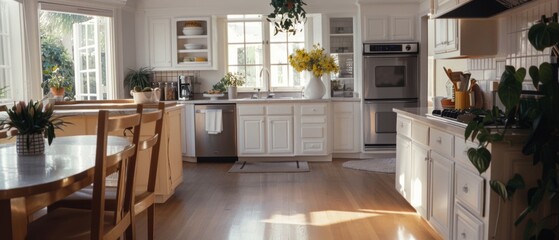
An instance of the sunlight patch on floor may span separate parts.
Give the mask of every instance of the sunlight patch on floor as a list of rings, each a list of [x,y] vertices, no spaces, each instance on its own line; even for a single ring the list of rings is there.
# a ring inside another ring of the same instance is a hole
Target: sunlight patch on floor
[[[367,218],[374,217],[381,215],[382,214],[363,212],[351,212],[345,211],[328,210],[322,211],[312,212],[308,214],[297,214],[291,215],[275,214],[269,219],[262,220],[266,223],[281,224],[307,225],[316,226],[326,226],[340,223],[344,222],[348,222]]]

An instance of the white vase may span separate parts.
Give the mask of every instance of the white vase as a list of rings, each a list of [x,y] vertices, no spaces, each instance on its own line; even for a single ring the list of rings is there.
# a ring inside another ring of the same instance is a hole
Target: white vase
[[[324,84],[321,79],[321,78],[317,77],[312,74],[311,73],[311,77],[305,87],[304,92],[304,98],[309,99],[320,99],[324,96],[325,92],[325,88]]]
[[[16,150],[18,155],[39,155],[44,153],[45,148],[44,141],[44,137],[42,133],[34,133],[36,134],[31,134],[17,135],[16,138]]]
[[[236,99],[237,97],[237,87],[235,86],[229,86],[228,89],[228,99]]]

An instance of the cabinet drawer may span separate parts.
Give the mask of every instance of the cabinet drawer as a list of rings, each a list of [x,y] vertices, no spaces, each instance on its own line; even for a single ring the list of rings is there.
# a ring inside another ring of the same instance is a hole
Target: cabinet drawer
[[[454,235],[452,239],[461,240],[480,240],[484,239],[484,226],[483,222],[471,214],[466,210],[458,204],[455,205],[454,224],[455,222],[454,231]]]
[[[333,106],[333,112],[336,113],[353,113],[353,102],[336,102],[332,104]]]
[[[322,124],[316,124],[310,125],[306,124],[301,127],[301,138],[324,138],[326,135],[326,127]]]
[[[322,115],[326,114],[326,105],[324,104],[318,104],[314,105],[302,105],[301,108],[301,115]]]
[[[471,148],[475,148],[477,147],[475,143],[469,141],[465,142],[464,138],[458,137],[455,136],[454,145],[455,150],[454,157],[456,162],[464,166],[468,169],[475,172],[477,171],[476,169],[469,160],[467,153],[468,149]]]
[[[442,155],[447,157],[452,158],[453,149],[454,141],[454,136],[448,133],[439,130],[434,128],[431,128],[429,134],[429,146],[434,150]]]
[[[241,106],[237,105],[237,109],[238,113],[240,116],[247,115],[264,115],[265,113],[265,106],[261,105],[243,105]]]
[[[301,122],[302,124],[311,123],[309,124],[318,123],[326,123],[326,116],[304,116],[306,117],[301,117]]]
[[[292,105],[276,104],[272,105],[270,105],[266,107],[267,109],[267,115],[293,115],[293,109]]]
[[[418,122],[413,121],[411,124],[411,138],[417,142],[422,144],[424,145],[428,145],[429,141],[429,128],[428,126]]]
[[[305,154],[325,154],[326,152],[326,145],[324,141],[316,140],[303,140],[302,143],[302,153]]]
[[[455,179],[455,193],[457,201],[458,201],[471,210],[475,215],[482,217],[484,209],[484,204],[485,180],[478,175],[460,166],[456,166]]]
[[[411,120],[409,119],[398,116],[397,119],[397,124],[396,129],[397,133],[407,137],[410,138],[411,138]]]

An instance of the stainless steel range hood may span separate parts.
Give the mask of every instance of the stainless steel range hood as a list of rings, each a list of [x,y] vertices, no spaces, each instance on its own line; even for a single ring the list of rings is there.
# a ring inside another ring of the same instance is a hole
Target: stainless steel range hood
[[[439,14],[434,18],[487,18],[495,15],[507,10],[518,6],[533,0],[471,0],[461,4],[460,4],[451,10],[441,14]]]

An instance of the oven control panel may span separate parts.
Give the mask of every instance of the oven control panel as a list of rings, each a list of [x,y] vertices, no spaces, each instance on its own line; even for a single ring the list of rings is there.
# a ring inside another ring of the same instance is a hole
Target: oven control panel
[[[418,43],[364,43],[363,48],[365,54],[377,54],[398,53],[417,53],[418,51]]]

